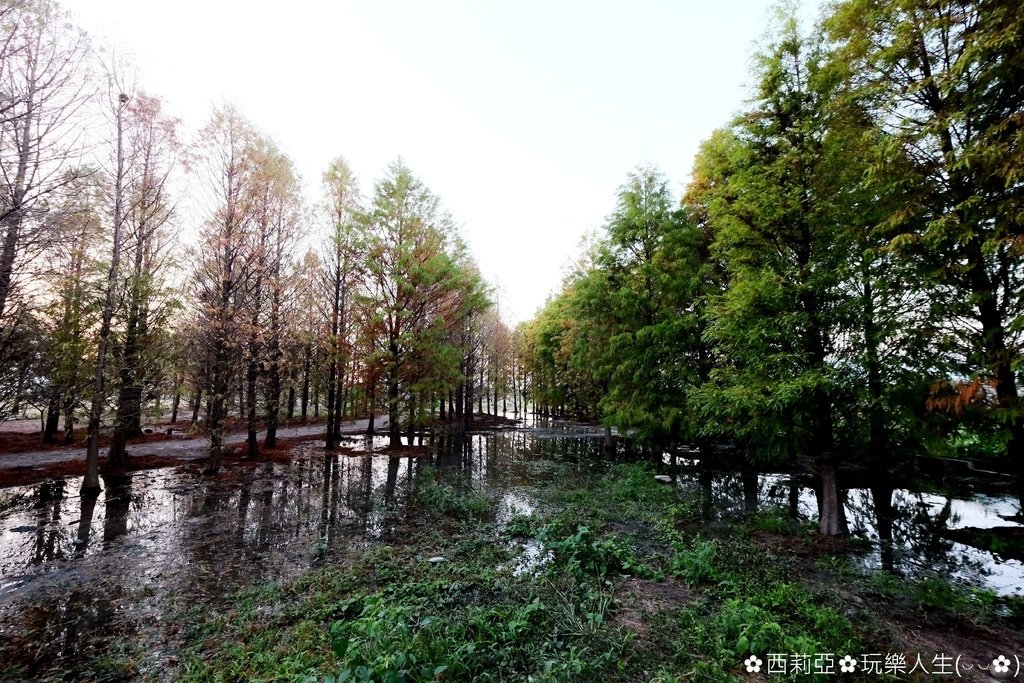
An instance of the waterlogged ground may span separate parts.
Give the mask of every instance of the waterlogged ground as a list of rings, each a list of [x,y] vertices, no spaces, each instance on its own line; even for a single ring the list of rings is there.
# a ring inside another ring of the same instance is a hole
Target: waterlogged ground
[[[672,471],[672,484],[655,483],[652,468],[609,464],[600,458],[600,431],[583,425],[557,424],[479,434],[460,442],[422,442],[426,455],[388,458],[380,440],[349,439],[346,454],[329,455],[312,443],[297,450],[292,461],[234,465],[216,477],[203,477],[197,464],[106,479],[98,500],[81,499],[79,478],[0,490],[0,679],[64,678],[74,680],[203,679],[209,666],[230,680],[286,677],[351,664],[351,676],[372,675],[370,637],[360,631],[364,650],[353,660],[354,624],[387,624],[392,612],[378,614],[382,577],[388,586],[456,587],[458,609],[507,610],[494,619],[524,621],[511,642],[537,637],[536,663],[517,660],[507,665],[556,680],[589,675],[650,681],[657,673],[628,650],[629,639],[648,635],[661,619],[666,637],[699,610],[741,609],[748,599],[753,622],[768,609],[738,588],[726,589],[745,553],[808,562],[812,581],[864,581],[869,596],[927,587],[910,607],[927,610],[948,599],[967,615],[977,594],[997,617],[1013,610],[997,597],[1024,593],[1024,566],[1019,560],[953,539],[956,529],[1019,528],[1012,500],[996,496],[956,499],[898,489],[892,493],[893,512],[880,517],[870,491],[850,490],[846,504],[853,533],[866,541],[834,549],[799,547],[813,537],[798,523],[783,521],[789,508],[805,519],[814,515],[814,493],[780,476],[696,471],[691,461]],[[431,670],[402,661],[416,679],[477,676],[475,651],[458,655],[439,638]],[[700,671],[740,676],[739,657],[719,652],[667,663],[663,678]],[[726,623],[719,649],[758,651],[752,634],[733,635]],[[413,605],[443,605],[452,596],[414,591]],[[396,641],[397,634],[372,646],[418,652],[424,643]],[[857,641],[839,609],[834,636],[843,644]],[[947,575],[983,591],[969,594],[930,580]],[[714,538],[733,535],[732,520],[746,520],[738,546]],[[994,625],[993,648],[1020,636]],[[303,596],[301,628],[290,621],[298,596]],[[274,646],[254,642],[258,633],[275,633]],[[399,594],[397,612],[405,620],[408,595]],[[662,658],[680,646],[678,642],[651,651]],[[909,584],[877,582],[875,573]],[[875,631],[901,627],[880,621]],[[542,624],[558,633],[532,633]],[[328,611],[306,625],[318,608]],[[466,632],[481,633],[475,621]]]

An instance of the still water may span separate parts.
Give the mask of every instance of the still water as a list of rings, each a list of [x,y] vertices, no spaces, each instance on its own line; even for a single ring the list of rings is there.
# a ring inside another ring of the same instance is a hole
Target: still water
[[[198,464],[106,478],[98,500],[81,499],[79,477],[0,490],[0,673],[7,658],[33,670],[59,662],[68,666],[112,644],[115,634],[148,633],[152,642],[167,642],[161,628],[169,610],[185,610],[196,604],[214,605],[240,587],[290,577],[349,547],[414,533],[420,521],[409,503],[411,484],[425,468],[436,467],[474,487],[492,490],[503,501],[501,516],[513,510],[528,514],[535,506],[531,485],[546,476],[552,461],[568,461],[578,468],[602,468],[600,432],[590,427],[565,423],[473,435],[455,447],[436,441],[429,456],[394,458],[373,454],[381,442],[359,438],[343,443],[359,454],[327,454],[314,443],[301,448],[290,462],[239,466],[217,478],[201,477]],[[1006,594],[1024,593],[1024,563],[947,539],[942,532],[959,527],[1020,526],[1007,519],[1018,509],[1010,497],[947,498],[897,489],[892,494],[892,510],[881,525],[871,492],[854,489],[847,493],[847,510],[852,532],[875,541],[862,562],[907,574],[938,572]],[[672,485],[694,489],[704,502],[703,513],[707,519],[758,509],[795,506],[803,517],[815,516],[815,493],[780,476],[678,470]],[[544,559],[538,548],[524,547],[524,567]]]

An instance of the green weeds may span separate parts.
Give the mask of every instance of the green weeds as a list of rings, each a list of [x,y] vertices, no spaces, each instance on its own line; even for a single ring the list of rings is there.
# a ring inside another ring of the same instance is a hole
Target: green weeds
[[[580,476],[566,465],[548,464],[553,473],[535,493],[539,506],[533,514],[516,513],[497,524],[496,498],[455,486],[432,474],[421,475],[415,489],[416,504],[439,521],[434,531],[418,530],[406,544],[370,546],[327,561],[286,586],[266,587],[239,595],[231,612],[205,613],[187,633],[182,678],[193,681],[241,680],[352,681],[507,680],[564,681],[582,680],[731,681],[743,677],[742,660],[751,653],[858,653],[874,646],[869,613],[850,610],[839,590],[801,579],[790,558],[757,546],[757,534],[767,532],[805,544],[807,530],[773,512],[724,526],[694,528],[698,504],[685,489],[656,482],[649,467],[619,464],[602,473]],[[883,601],[908,588],[906,582],[879,573],[868,579],[846,561],[826,558],[804,563],[807,574],[825,574]],[[914,583],[914,601],[923,611],[943,605],[977,606],[985,597],[950,593],[944,584]],[[530,573],[515,573],[516,560],[528,545],[542,549],[548,559]],[[448,561],[434,566],[425,560],[442,554]]]

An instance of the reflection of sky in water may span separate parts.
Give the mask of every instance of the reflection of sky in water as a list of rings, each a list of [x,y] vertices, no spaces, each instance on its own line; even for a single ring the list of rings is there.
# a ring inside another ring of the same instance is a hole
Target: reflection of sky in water
[[[187,602],[216,601],[239,587],[290,576],[368,540],[399,538],[417,521],[409,492],[413,481],[426,467],[437,466],[452,484],[499,495],[498,525],[507,524],[513,514],[532,515],[536,504],[527,487],[552,475],[551,459],[578,462],[581,468],[600,467],[601,429],[553,421],[539,422],[537,429],[471,435],[459,448],[435,443],[435,452],[414,457],[327,454],[315,443],[302,448],[291,462],[236,466],[221,477],[203,477],[186,468],[149,471],[104,481],[104,491],[92,505],[77,496],[82,479],[0,490],[0,639],[29,630],[77,647],[72,634],[77,613],[85,626],[115,613],[158,625],[167,595],[184,595]],[[899,490],[894,493],[893,562],[901,572],[941,572],[1006,593],[1024,591],[1024,567],[1019,561],[1003,561],[987,552],[941,538],[934,532],[944,528],[1012,526],[1000,517],[1017,511],[1011,497],[978,496],[967,501]],[[753,500],[759,507],[788,507],[790,490],[787,477],[767,474],[747,481],[747,497],[740,474],[716,473],[704,481],[715,511],[740,511]],[[852,531],[877,541],[876,514],[868,491],[851,490],[846,506]],[[549,556],[535,540],[523,539],[515,542],[518,555],[510,569],[517,573],[537,570]],[[797,507],[804,517],[816,516],[816,500],[811,488],[798,490]],[[384,447],[384,440],[356,438],[341,445],[369,450]],[[863,560],[869,567],[883,564],[878,544]],[[679,484],[700,490],[700,475],[685,474]]]
[[[944,538],[936,532],[964,528],[1020,527],[1019,523],[1002,518],[1015,515],[1019,508],[1013,496],[978,495],[968,500],[897,489],[892,494],[893,518],[893,565],[897,570],[913,575],[933,573],[950,576],[969,584],[989,588],[1003,595],[1024,594],[1024,563],[1015,559],[1006,559],[985,550]],[[883,566],[874,502],[868,489],[854,489],[847,492],[846,511],[851,534],[873,540],[872,550],[861,559],[865,567],[878,568]],[[711,483],[712,506],[716,512],[736,514],[744,510],[745,501],[743,483],[739,473],[714,473]],[[790,477],[780,474],[758,475],[755,493],[758,507],[789,508]],[[817,519],[817,501],[814,489],[802,487],[798,489],[797,509],[800,516],[807,519]],[[698,474],[686,474],[680,483],[688,487],[699,486]]]
[[[986,495],[976,495],[970,500],[952,499],[930,494],[920,494],[918,497],[922,503],[929,505],[933,513],[938,513],[949,502],[951,506],[951,514],[947,527],[951,529],[968,527],[983,528],[990,528],[1004,526],[1021,526],[1017,523],[1009,521],[1005,518],[1016,516],[1019,507],[1011,496],[997,497]],[[901,491],[896,494],[912,495],[905,491]]]

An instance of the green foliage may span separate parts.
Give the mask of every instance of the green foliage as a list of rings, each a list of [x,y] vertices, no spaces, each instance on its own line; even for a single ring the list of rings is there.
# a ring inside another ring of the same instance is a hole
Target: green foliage
[[[397,435],[401,396],[407,392],[422,392],[452,388],[464,380],[463,358],[466,329],[473,317],[490,306],[481,277],[456,234],[450,217],[442,210],[439,199],[400,161],[396,161],[376,184],[369,209],[357,217],[363,232],[362,286],[355,300],[367,315],[360,330],[370,350],[368,363],[376,369],[386,391],[392,435]]]
[[[892,611],[986,619],[1020,608],[1017,603],[934,579],[906,580],[881,572],[870,572],[841,556],[814,559],[813,553],[779,553],[757,546],[750,519],[688,533],[677,526],[698,503],[695,492],[656,483],[647,467],[618,463],[593,476],[577,476],[570,464],[550,464],[536,493],[537,507],[530,516],[515,515],[504,527],[461,516],[459,504],[441,531],[423,530],[399,543],[355,548],[283,586],[264,586],[238,595],[229,611],[188,611],[183,639],[190,651],[179,672],[185,681],[242,680],[344,681],[515,680],[735,680],[744,676],[741,662],[748,654],[886,651],[891,644],[874,615],[891,624]],[[526,545],[542,548],[548,557],[532,572],[514,572]],[[763,522],[791,544],[807,543],[806,530]],[[439,553],[450,561],[434,566],[423,559]],[[444,488],[429,474],[423,481]],[[453,497],[451,490],[431,501]]]
[[[690,585],[715,582],[719,577],[715,564],[715,559],[717,552],[717,545],[714,541],[702,539],[698,536],[688,542],[677,541],[672,544],[673,554],[670,567],[673,574],[681,577]]]
[[[1012,3],[844,0],[829,7],[820,23],[803,28],[795,4],[781,2],[752,72],[754,95],[742,113],[701,145],[680,210],[676,209],[660,173],[643,168],[629,175],[603,231],[526,333],[525,353],[539,404],[603,419],[657,450],[683,442],[729,441],[754,460],[783,462],[807,457],[829,472],[834,461],[888,469],[900,456],[953,450],[987,457],[1004,452],[1024,463],[1024,408],[1014,379],[1024,338],[1020,228],[1024,159],[1017,130],[1022,106],[1024,14]],[[829,498],[826,519],[841,518],[841,505]]]
[[[597,539],[587,526],[579,526],[573,535],[562,539],[552,538],[557,534],[552,527],[541,527],[538,537],[546,549],[552,552],[555,564],[578,576],[591,575],[603,578],[610,574],[630,574],[637,570],[636,562],[629,547],[616,538]]]
[[[414,493],[417,503],[426,510],[466,520],[482,519],[493,515],[493,497],[474,491],[460,491],[450,483],[441,480],[434,469],[427,469],[417,477]]]
[[[704,295],[710,281],[702,259],[707,252],[703,232],[674,206],[665,178],[654,169],[642,168],[631,174],[619,191],[618,202],[605,227],[604,235],[593,244],[558,296],[550,301],[529,328],[528,360],[534,381],[536,399],[542,405],[571,407],[576,414],[600,415],[606,424],[630,431],[642,442],[656,447],[671,443],[692,432],[688,391],[699,383],[707,369],[708,352],[702,340]]]
[[[979,458],[988,459],[996,458],[1004,454],[1006,450],[1006,439],[1003,433],[984,429],[984,427],[965,424],[960,424],[948,439],[949,448],[959,457],[967,459],[975,459]]]

